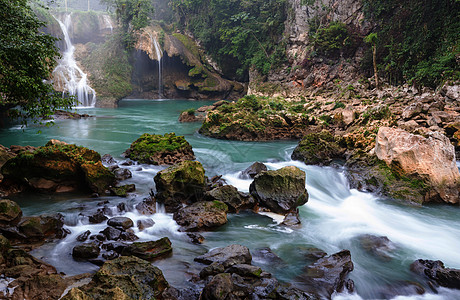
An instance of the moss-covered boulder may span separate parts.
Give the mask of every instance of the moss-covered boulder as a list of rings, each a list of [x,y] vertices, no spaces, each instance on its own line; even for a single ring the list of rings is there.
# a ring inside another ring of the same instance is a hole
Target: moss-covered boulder
[[[286,214],[299,206],[305,204],[308,200],[308,194],[305,187],[306,181],[306,173],[294,166],[289,166],[276,170],[271,170],[260,173],[254,179],[250,186],[250,192],[253,197],[258,200],[260,205],[267,208],[276,213],[282,214]]]
[[[201,201],[180,209],[174,214],[173,218],[181,227],[181,231],[202,231],[216,228],[227,223],[227,216],[228,208],[226,204],[220,201],[215,200],[213,201]]]
[[[160,269],[154,266],[150,262],[131,256],[123,256],[106,262],[94,276],[91,282],[87,285],[71,289],[67,295],[62,298],[64,300],[87,299],[107,300],[118,299],[163,299],[162,294],[169,286]]]
[[[215,201],[215,200],[223,202],[227,205],[230,212],[235,213],[243,209],[251,209],[254,207],[255,203],[254,199],[249,195],[245,193],[239,192],[234,186],[230,185],[223,185],[225,186],[220,186],[206,192],[203,198],[208,201]]]
[[[172,165],[183,161],[196,159],[191,145],[187,142],[183,136],[176,136],[175,133],[167,133],[163,135],[150,134],[146,133],[132,143],[129,149],[125,151],[126,157],[144,163],[158,165]]]
[[[154,178],[157,192],[155,196],[158,201],[165,204],[166,211],[171,212],[175,212],[182,203],[188,203],[195,202],[201,198],[206,188],[205,170],[199,161],[184,161],[159,172]]]
[[[6,225],[13,226],[17,224],[20,220],[22,216],[22,211],[18,204],[15,202],[8,199],[1,199],[0,202],[0,225]]]
[[[163,238],[156,241],[140,242],[135,242],[129,245],[122,250],[122,255],[127,256],[135,256],[147,260],[151,261],[159,258],[166,257],[172,254],[173,248],[172,250],[171,241],[166,237]]]
[[[298,160],[302,161],[306,164],[313,165],[326,165],[331,164],[332,160],[342,158],[345,149],[341,147],[334,136],[328,131],[323,131],[319,133],[314,133],[308,134],[300,141],[298,145],[294,150],[291,156],[292,160]]]
[[[15,157],[7,161],[1,170],[5,178],[11,181],[22,184],[34,189],[52,192],[66,192],[79,189],[84,189],[99,193],[104,193],[115,181],[115,177],[107,168],[102,165],[100,154],[87,148],[52,140],[42,147],[37,148],[35,151],[29,152],[25,151],[21,152]]]

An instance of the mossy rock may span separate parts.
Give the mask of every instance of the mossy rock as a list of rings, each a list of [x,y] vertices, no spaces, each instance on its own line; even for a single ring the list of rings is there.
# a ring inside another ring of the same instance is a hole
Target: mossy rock
[[[171,165],[182,161],[195,159],[194,153],[191,145],[187,142],[183,136],[176,136],[175,133],[167,133],[163,135],[150,134],[146,133],[131,144],[130,148],[125,153],[126,157],[138,161],[142,163],[158,165]]]
[[[67,144],[54,140],[50,140],[45,146],[37,148],[34,152],[21,152],[15,157],[6,162],[2,168],[2,172],[5,177],[15,182],[25,184],[35,189],[51,191],[49,192],[59,191],[61,186],[68,186],[72,189],[85,188],[98,193],[104,192],[108,187],[114,183],[115,177],[107,168],[102,165],[100,154],[90,149],[72,144]]]
[[[374,155],[370,155],[361,151],[357,151],[346,161],[347,175],[352,188],[377,193],[396,199],[398,199],[417,204],[423,204],[427,195],[430,191],[430,186],[427,179],[402,174],[389,167],[384,161],[380,160]]]
[[[265,207],[276,213],[285,214],[304,204],[308,201],[308,194],[305,187],[306,181],[306,177],[305,172],[294,166],[289,166],[276,170],[264,171],[256,176],[250,186],[250,192],[253,197],[258,200],[260,205]]]
[[[135,184],[127,184],[129,185],[125,185],[118,187],[112,187],[111,189],[111,193],[117,196],[122,197],[127,197],[128,193],[136,191],[135,190]]]
[[[328,131],[323,131],[319,133],[312,133],[307,135],[300,141],[298,145],[294,150],[291,156],[292,160],[298,160],[302,161],[306,164],[313,165],[327,165],[331,163],[334,159],[338,159],[343,157],[344,151],[345,149],[341,147],[334,136]]]
[[[16,225],[20,220],[22,216],[22,211],[18,204],[15,202],[8,199],[1,199],[0,202],[0,224],[2,224],[12,226]]]
[[[165,204],[167,211],[174,212],[183,203],[195,202],[201,198],[206,188],[205,170],[199,161],[184,161],[159,172],[154,178],[157,192],[156,197],[157,200]]]
[[[150,262],[131,256],[122,256],[113,260],[106,261],[104,264],[94,276],[91,282],[87,285],[72,289],[67,295],[62,298],[63,300],[88,299],[109,300],[116,299],[162,299],[161,295],[169,286],[160,269],[154,266]]]

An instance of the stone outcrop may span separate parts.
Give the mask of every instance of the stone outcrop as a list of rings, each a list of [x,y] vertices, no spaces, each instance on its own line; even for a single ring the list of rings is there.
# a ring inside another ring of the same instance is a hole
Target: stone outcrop
[[[460,289],[460,270],[458,269],[445,268],[443,261],[436,261],[419,259],[412,263],[410,267],[411,271],[423,277],[436,285],[449,288]]]
[[[162,294],[169,286],[160,269],[154,266],[150,262],[131,256],[126,257],[124,256],[112,260],[106,261],[100,269],[93,277],[90,283],[86,285],[72,288],[62,299],[64,300],[89,299],[163,299]]]
[[[158,172],[154,179],[157,192],[155,197],[158,202],[165,204],[166,211],[171,212],[175,212],[180,207],[182,203],[190,203],[195,202],[201,198],[206,188],[205,172],[203,166],[198,161],[185,161]]]
[[[313,133],[305,135],[294,150],[291,156],[292,159],[302,161],[306,164],[319,165],[326,165],[331,164],[332,160],[342,158],[344,153],[344,149],[339,145],[335,138],[329,131],[323,131],[319,133]]]
[[[386,163],[390,167],[392,171],[400,176],[412,177],[421,180],[429,187],[421,202],[445,202],[453,204],[459,202],[460,176],[455,160],[455,151],[448,138],[437,132],[430,133],[427,138],[419,135],[414,135],[400,129],[383,127],[379,130],[376,141],[375,153],[378,158]]]
[[[227,214],[228,208],[226,204],[217,200],[212,201],[202,201],[194,203],[189,206],[181,208],[174,214],[173,218],[181,227],[181,231],[200,231],[213,229],[218,227],[227,223]]]
[[[247,247],[240,245],[234,244],[226,247],[214,249],[207,253],[194,259],[195,261],[209,265],[213,263],[217,263],[222,265],[226,268],[236,264],[250,264],[252,260],[252,257]]]
[[[166,257],[170,256],[173,250],[171,245],[171,241],[166,237],[163,238],[156,241],[142,242],[135,242],[131,244],[124,248],[121,254],[125,256],[130,256],[130,255],[138,257],[147,260],[152,261],[159,258]]]
[[[129,149],[124,152],[125,156],[133,160],[143,163],[158,165],[171,165],[188,160],[194,160],[195,156],[191,145],[187,142],[183,136],[176,136],[175,133],[167,133],[163,135],[149,134],[145,133],[138,139],[132,143]]]
[[[352,271],[354,267],[351,258],[350,250],[343,250],[342,251],[320,259],[311,265],[306,267],[305,273],[296,279],[296,283],[295,285],[304,290],[313,294],[316,294],[322,298],[326,298],[329,299],[334,292],[341,292],[345,290],[352,292],[354,288],[354,284],[352,280],[347,278],[348,274]]]
[[[308,200],[308,194],[305,187],[306,181],[306,173],[294,166],[289,166],[278,170],[271,170],[260,173],[254,179],[250,186],[250,193],[259,203],[259,205],[267,208],[276,213],[282,214],[286,214],[299,206],[305,204]]]
[[[268,170],[265,164],[264,164],[260,162],[256,162],[254,163],[243,171],[241,172],[240,177],[247,179],[248,178],[253,178],[257,175],[263,171],[267,171]]]
[[[103,195],[116,180],[112,172],[102,165],[101,156],[96,152],[87,148],[52,140],[44,146],[38,148],[32,152],[26,151],[19,152],[19,154],[5,163],[1,169],[5,179],[3,184],[11,184],[11,182],[23,185],[30,188],[50,192],[67,192],[79,189],[85,189]]]

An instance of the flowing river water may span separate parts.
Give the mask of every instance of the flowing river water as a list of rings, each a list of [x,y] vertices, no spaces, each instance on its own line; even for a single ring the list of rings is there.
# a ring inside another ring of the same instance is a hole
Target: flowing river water
[[[203,233],[206,241],[201,245],[193,245],[184,233],[180,233],[171,215],[159,212],[151,216],[140,215],[134,210],[121,214],[136,221],[149,217],[155,221],[154,226],[141,232],[135,230],[141,241],[158,239],[165,236],[171,238],[173,249],[173,257],[154,262],[164,273],[170,284],[179,288],[189,286],[190,274],[199,272],[199,266],[193,262],[193,258],[206,252],[210,249],[235,243],[247,246],[251,250],[269,246],[284,262],[280,265],[274,265],[262,260],[254,260],[255,264],[272,273],[281,281],[292,282],[309,262],[305,255],[310,247],[320,248],[330,255],[344,249],[351,251],[354,268],[349,277],[355,281],[356,293],[334,295],[335,299],[375,299],[399,289],[408,282],[417,281],[424,285],[424,281],[410,272],[409,265],[416,259],[442,260],[447,267],[460,268],[460,228],[459,207],[443,205],[417,207],[350,189],[343,170],[329,167],[307,166],[300,162],[291,160],[290,155],[298,142],[292,141],[250,142],[223,141],[205,137],[198,134],[199,123],[178,123],[178,117],[181,111],[192,107],[196,108],[209,103],[204,101],[170,100],[123,100],[117,109],[87,108],[77,110],[95,117],[76,120],[60,120],[52,127],[31,126],[23,131],[19,125],[11,124],[0,131],[0,144],[42,146],[51,138],[87,147],[103,154],[111,154],[119,163],[125,159],[120,155],[143,133],[163,134],[169,132],[184,136],[192,145],[198,161],[202,163],[209,177],[221,174],[226,181],[244,192],[248,191],[251,180],[240,179],[237,174],[256,161],[264,162],[271,170],[294,164],[307,174],[307,189],[310,195],[309,202],[300,208],[301,228],[293,229],[278,225],[277,218],[246,212],[229,216],[229,223],[215,231]],[[11,198],[20,204],[25,215],[61,212],[65,217],[66,226],[72,233],[62,240],[55,243],[47,244],[31,253],[52,264],[60,271],[70,275],[98,270],[96,265],[73,261],[71,254],[72,248],[77,244],[76,237],[88,229],[94,234],[104,229],[106,224],[89,224],[87,217],[96,211],[100,202],[106,200],[114,215],[121,215],[116,209],[117,204],[124,202],[131,208],[147,196],[150,190],[155,188],[153,178],[162,167],[146,165],[128,166],[134,176],[125,183],[136,183],[137,192],[129,198],[108,197],[92,198],[88,195],[72,194],[51,195],[33,194],[23,195]],[[359,241],[359,235],[368,234],[388,237],[394,244],[394,249],[383,259],[363,250]],[[460,299],[460,291],[440,288],[438,295],[425,286],[427,293],[423,295],[400,296],[394,299]]]

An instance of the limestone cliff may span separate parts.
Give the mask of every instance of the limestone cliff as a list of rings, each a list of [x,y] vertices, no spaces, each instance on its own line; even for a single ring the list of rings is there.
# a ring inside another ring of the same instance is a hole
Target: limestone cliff
[[[361,74],[359,66],[364,54],[365,45],[362,40],[372,30],[372,25],[365,19],[361,0],[288,0],[289,12],[285,25],[285,34],[287,45],[286,51],[288,62],[283,69],[271,72],[265,79],[254,72],[251,73],[251,79],[250,88],[253,93],[290,95],[305,89],[331,88],[338,81],[350,82],[357,81]],[[331,42],[338,41],[338,45]]]

